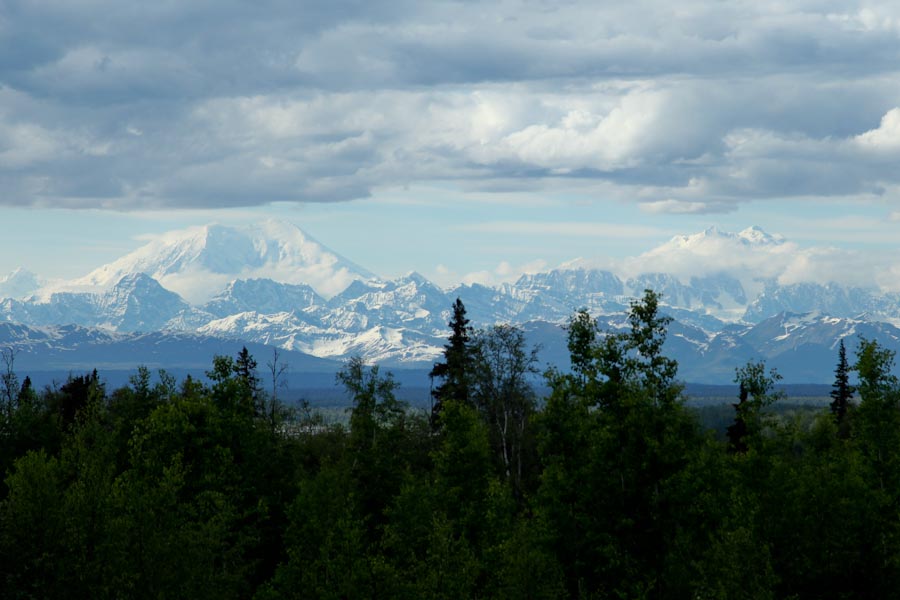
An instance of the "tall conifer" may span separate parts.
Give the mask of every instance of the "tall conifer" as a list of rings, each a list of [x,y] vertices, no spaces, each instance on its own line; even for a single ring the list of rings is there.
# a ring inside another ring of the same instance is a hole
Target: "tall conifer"
[[[835,379],[830,394],[833,399],[830,407],[836,421],[839,426],[844,422],[848,409],[850,400],[855,392],[855,388],[849,384],[849,372],[850,368],[847,359],[844,343],[842,338],[839,345],[839,360],[835,370]]]
[[[433,388],[432,424],[433,428],[438,428],[438,419],[446,401],[454,400],[471,405],[469,387],[469,382],[471,375],[471,357],[470,338],[472,330],[466,317],[466,310],[461,300],[457,298],[452,308],[452,316],[449,325],[451,332],[448,342],[444,347],[444,361],[436,363],[430,373],[432,381],[436,378],[442,380],[441,384]]]
[[[850,400],[856,390],[850,383],[850,366],[847,360],[847,352],[844,346],[844,340],[841,340],[838,350],[838,363],[834,370],[834,383],[832,384],[831,397],[835,399],[831,403],[831,411],[834,415],[835,419],[839,425],[843,422],[850,404]]]

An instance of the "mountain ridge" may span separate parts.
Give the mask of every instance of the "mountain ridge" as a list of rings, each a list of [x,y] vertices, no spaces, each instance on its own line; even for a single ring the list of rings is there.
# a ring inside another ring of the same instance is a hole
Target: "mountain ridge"
[[[331,295],[340,291],[354,279],[378,279],[375,275],[326,247],[295,225],[271,219],[243,226],[227,226],[215,223],[168,232],[110,263],[101,266],[84,276],[52,286],[52,291],[81,291],[110,288],[126,275],[139,272],[156,279],[160,284],[197,304],[209,299],[229,282],[238,279],[268,278],[285,283],[311,285],[320,294]]]
[[[450,306],[456,297],[463,299],[473,325],[480,328],[502,322],[535,327],[551,338],[577,309],[586,308],[593,316],[620,320],[630,305],[647,287],[662,294],[663,309],[675,318],[678,329],[671,334],[673,347],[690,365],[702,347],[710,347],[731,361],[760,352],[773,356],[786,346],[782,340],[748,342],[742,337],[759,325],[765,332],[775,314],[808,314],[851,322],[900,324],[900,295],[830,283],[779,283],[778,278],[756,278],[758,294],[746,289],[740,277],[726,270],[687,277],[662,270],[640,272],[624,278],[608,269],[580,267],[570,261],[559,268],[520,276],[516,281],[496,286],[473,284],[442,288],[415,271],[393,280],[380,278],[321,245],[294,225],[270,221],[242,227],[212,225],[175,231],[79,279],[24,298],[0,299],[0,320],[38,328],[70,324],[117,333],[162,332],[173,335],[193,334],[274,346],[327,359],[344,359],[356,353],[371,361],[394,365],[426,365],[442,352]],[[717,248],[762,249],[764,258],[792,250],[788,241],[752,226],[736,234],[710,228],[698,234],[674,237],[668,242],[693,256],[703,256]],[[823,331],[838,334],[826,321],[810,319],[788,336],[824,347]],[[200,269],[207,277],[199,282],[208,287],[192,301],[165,285],[196,276]],[[309,281],[311,270],[318,277],[330,277],[335,294],[323,295]],[[20,274],[17,278],[35,283],[38,276]]]

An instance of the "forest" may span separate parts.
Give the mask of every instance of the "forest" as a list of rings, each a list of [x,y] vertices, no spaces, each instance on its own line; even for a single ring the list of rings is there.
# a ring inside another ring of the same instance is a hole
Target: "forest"
[[[236,357],[217,356],[204,381],[138,368],[127,386],[108,391],[96,370],[38,391],[14,366],[14,352],[7,352],[0,387],[0,583],[3,598],[410,598],[711,598],[891,598],[900,591],[900,384],[892,373],[894,356],[875,341],[859,338],[849,360],[842,341],[836,356],[832,404],[813,414],[776,413],[778,374],[755,360],[735,368],[734,421],[722,432],[704,428],[686,401],[674,362],[662,353],[668,319],[660,313],[659,296],[650,290],[631,305],[626,332],[604,332],[585,310],[574,313],[567,327],[570,366],[541,373],[520,329],[504,324],[476,331],[469,326],[461,301],[454,303],[444,355],[433,367],[433,409],[416,411],[396,399],[393,375],[352,358],[336,377],[351,402],[347,423],[328,422],[306,404],[291,406],[279,399],[277,356],[262,368],[244,348]],[[532,383],[540,375],[550,392],[538,398]]]

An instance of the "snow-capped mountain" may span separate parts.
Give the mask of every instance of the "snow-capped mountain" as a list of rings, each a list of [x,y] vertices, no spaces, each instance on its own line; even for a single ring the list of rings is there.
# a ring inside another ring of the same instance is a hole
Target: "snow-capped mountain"
[[[689,297],[699,307],[698,299],[711,295],[717,299],[708,308],[718,316],[730,320],[738,320],[746,306],[746,299],[752,299],[761,291],[765,280],[778,279],[801,254],[801,248],[779,236],[771,235],[754,226],[737,233],[725,232],[713,227],[692,235],[680,235],[636,257],[626,260],[623,268],[631,278],[639,278],[648,274],[666,274],[681,283],[697,289]],[[673,298],[679,295],[681,306],[690,308],[678,289],[672,288]],[[711,282],[713,289],[708,289]]]
[[[836,318],[816,313],[780,313],[756,324],[727,324],[717,331],[707,331],[675,320],[669,326],[667,339],[663,350],[666,355],[677,360],[679,377],[692,383],[724,384],[733,383],[736,367],[743,366],[750,360],[765,360],[768,367],[776,368],[787,383],[831,383],[834,377],[833,370],[837,360],[837,345],[843,339],[851,357],[861,337],[877,340],[884,348],[900,353],[900,329],[888,323],[866,321],[861,319]],[[532,322],[524,325],[529,343],[542,345],[541,360],[553,364],[566,364],[568,354],[564,330],[557,325]],[[607,331],[623,331],[626,327],[626,314],[621,313],[602,317],[601,326]]]
[[[325,306],[326,302],[311,286],[304,284],[292,284],[276,282],[270,279],[238,279],[227,284],[225,289],[202,306],[205,311],[219,318],[244,312],[255,311],[265,314],[299,311],[308,311]]]
[[[16,269],[8,275],[0,279],[0,298],[7,298],[22,299],[32,294],[42,286],[43,282],[33,273],[21,267]]]
[[[428,334],[443,331],[449,317],[451,301],[443,290],[417,273],[414,272],[393,281],[367,284],[358,281],[329,302],[330,311],[323,320],[331,326],[346,330],[367,330],[375,326],[383,326],[418,330]]]
[[[555,321],[568,318],[573,313],[573,308],[586,308],[594,313],[616,312],[624,307],[624,287],[622,281],[611,272],[595,269],[556,269],[549,272],[523,276],[512,285],[506,288],[510,296],[516,301],[515,312],[516,321],[543,320]]]
[[[124,276],[109,289],[94,293],[80,292],[56,292],[44,297],[32,297],[25,300],[7,299],[0,302],[0,317],[7,321],[36,326],[46,326],[62,324],[73,324],[88,327],[97,327],[112,331],[153,331],[172,328],[168,322],[178,319],[189,326],[209,319],[203,312],[193,307],[176,294],[164,288],[154,279],[142,273],[134,273]]]
[[[201,334],[221,338],[250,341],[305,353],[316,357],[342,359],[355,355],[360,355],[373,362],[395,366],[404,365],[429,364],[441,354],[444,340],[440,335],[430,335],[414,329],[376,325],[369,328],[350,331],[313,324],[294,313],[282,313],[265,315],[249,311],[209,322],[196,330]]]
[[[721,245],[731,245],[735,243],[745,246],[775,246],[783,244],[785,240],[782,236],[772,235],[757,226],[751,226],[737,233],[721,231],[718,227],[712,226],[697,234],[681,235],[673,237],[668,243],[658,247],[659,253],[673,250],[674,248],[695,249],[704,252]]]
[[[831,352],[837,339],[859,331],[893,340],[894,327],[877,321],[900,323],[900,295],[835,283],[798,282],[780,283],[798,253],[797,245],[753,227],[734,234],[711,228],[696,234],[677,237],[614,268],[597,268],[580,258],[545,272],[524,275],[514,282],[492,287],[479,284],[461,285],[444,290],[416,272],[393,280],[381,279],[321,245],[294,225],[270,221],[243,227],[212,225],[172,232],[77,280],[40,288],[40,279],[22,270],[0,281],[0,320],[40,329],[65,325],[101,329],[107,334],[144,331],[177,337],[195,335],[264,344],[328,359],[343,359],[354,354],[391,365],[429,365],[443,350],[452,301],[462,298],[474,328],[501,322],[522,325],[532,339],[544,345],[546,355],[565,357],[564,325],[576,309],[585,308],[612,329],[623,327],[628,305],[648,288],[661,293],[665,312],[675,318],[667,347],[682,364],[682,373],[696,381],[730,381],[734,367],[753,357],[781,357],[796,374],[812,376],[814,362]],[[814,367],[830,369],[830,358]]]
[[[177,316],[192,312],[192,307],[175,293],[165,289],[154,279],[143,273],[135,273],[123,276],[112,289],[96,297],[97,316],[100,326],[119,331],[155,331],[165,328],[168,322]]]
[[[160,284],[193,302],[208,300],[232,281],[238,279],[266,278],[284,283],[309,285],[322,295],[330,296],[341,291],[355,279],[374,280],[374,275],[324,246],[292,224],[271,220],[241,227],[214,224],[170,232],[113,262],[100,267],[83,277],[67,283],[65,288],[71,290],[90,290],[110,287],[127,274],[144,273],[157,280]]]
[[[892,293],[881,293],[876,290],[842,286],[835,284],[799,283],[787,285],[780,285],[774,281],[769,281],[762,293],[747,306],[744,319],[750,322],[757,322],[782,311],[793,312],[805,312],[816,311],[836,317],[854,317],[866,314],[868,319],[900,322],[900,295]]]
[[[724,273],[719,273],[702,277],[693,276],[684,283],[676,276],[664,273],[643,273],[628,280],[626,285],[631,297],[640,296],[643,290],[651,289],[661,294],[667,304],[676,307],[712,314],[727,320],[736,320],[745,312],[747,303],[746,293],[740,281]]]

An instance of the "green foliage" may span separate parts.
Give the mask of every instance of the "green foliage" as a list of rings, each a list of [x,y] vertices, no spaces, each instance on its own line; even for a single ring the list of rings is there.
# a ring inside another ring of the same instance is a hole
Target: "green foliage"
[[[545,463],[538,508],[552,531],[549,544],[560,561],[569,595],[590,597],[608,594],[629,597],[663,593],[673,585],[666,579],[667,549],[675,545],[677,537],[676,516],[685,511],[690,498],[678,493],[677,481],[701,443],[698,428],[681,405],[679,384],[675,383],[676,364],[661,354],[668,319],[659,315],[658,296],[648,290],[642,301],[633,304],[629,318],[630,330],[621,334],[601,334],[586,313],[579,313],[569,324],[569,346],[575,371],[570,375],[552,371],[547,374],[552,392],[539,423],[541,455]]]
[[[578,378],[582,386],[596,377],[595,366],[595,359],[593,352],[597,337],[597,321],[592,319],[586,310],[582,309],[578,311],[571,317],[567,326],[567,345],[570,355],[570,363],[572,371]]]
[[[650,392],[656,394],[655,401],[668,405],[677,399],[681,389],[673,383],[677,372],[677,362],[661,354],[666,337],[666,328],[671,321],[671,317],[661,316],[659,312],[660,295],[647,288],[642,299],[631,303],[628,319],[631,331],[621,338],[625,350],[629,353],[625,361],[626,377],[632,378]]]
[[[762,485],[767,493],[758,493],[760,512],[757,516],[758,527],[763,533],[780,580],[774,588],[780,597],[821,598],[846,598],[858,596],[861,576],[875,575],[877,562],[871,554],[870,541],[879,538],[876,507],[880,496],[867,481],[864,457],[854,448],[839,437],[837,426],[829,414],[823,412],[811,423],[799,419],[780,423],[774,436],[770,441],[770,469]],[[872,584],[884,577],[874,576]]]
[[[832,411],[769,411],[778,375],[756,361],[737,369],[738,402],[729,442],[703,431],[682,401],[675,363],[662,354],[668,320],[660,314],[660,297],[649,291],[631,309],[625,332],[603,332],[585,310],[574,314],[567,328],[572,370],[548,370],[549,396],[538,400],[529,384],[535,361],[520,330],[504,325],[472,333],[460,302],[455,305],[454,336],[465,353],[452,380],[464,387],[442,397],[437,414],[416,413],[396,399],[394,377],[355,358],[337,376],[352,402],[348,427],[329,425],[308,408],[275,413],[261,389],[250,353],[214,358],[208,384],[139,368],[126,386],[108,393],[97,372],[72,377],[57,389],[34,390],[27,376],[1,411],[0,450],[5,476],[0,501],[0,596],[7,598],[657,598],[772,598],[819,599],[895,597],[900,582],[900,383],[892,374],[893,354],[873,341],[861,340],[854,367],[859,377],[859,402],[837,419]],[[839,355],[834,399],[847,399],[846,358]]]
[[[376,443],[378,430],[395,426],[401,423],[405,415],[406,405],[395,398],[394,391],[398,385],[391,374],[381,375],[377,366],[367,367],[359,356],[350,359],[344,367],[337,375],[337,381],[344,386],[353,403],[350,420],[352,436],[360,448],[371,447]]]
[[[377,367],[367,367],[359,357],[350,360],[338,374],[337,379],[345,387],[353,402],[351,412],[347,459],[360,515],[365,523],[369,541],[374,541],[378,534],[378,530],[384,523],[384,513],[393,498],[399,490],[403,480],[405,463],[411,460],[403,443],[406,436],[407,422],[406,415],[407,407],[393,395],[397,385],[390,373],[382,377]]]
[[[875,548],[876,561],[869,570],[873,579],[873,588],[877,586],[882,595],[889,594],[888,590],[900,585],[900,562],[896,557],[900,556],[900,528],[896,516],[900,507],[900,438],[900,383],[891,372],[894,361],[894,353],[880,346],[877,342],[862,338],[857,349],[857,361],[853,368],[859,375],[860,403],[851,414],[851,447],[859,451],[867,491],[875,494],[867,506],[866,516],[873,519],[871,534],[865,537],[866,542]]]
[[[879,345],[876,341],[860,338],[857,354],[857,360],[852,369],[858,372],[859,382],[859,391],[863,400],[870,399],[875,399],[895,391],[898,386],[898,378],[891,373],[894,365],[894,352]]]
[[[499,560],[495,594],[496,598],[515,598],[533,600],[548,600],[566,597],[564,574],[550,547],[551,534],[545,522],[529,518],[524,518],[516,521],[510,534],[497,549]]]
[[[366,555],[365,526],[356,509],[353,486],[345,471],[332,467],[321,470],[315,477],[301,483],[300,490],[288,510],[288,526],[284,535],[289,558],[278,570],[267,592],[259,597],[284,598],[312,598],[333,599],[363,597],[371,597],[372,578],[369,561]]]
[[[432,418],[433,426],[437,428],[440,422],[439,417],[446,401],[451,400],[469,402],[471,372],[473,359],[471,355],[470,340],[472,329],[466,316],[466,309],[458,297],[452,307],[452,316],[448,325],[451,329],[451,334],[444,350],[444,360],[435,364],[430,373],[432,380],[437,379],[441,381],[432,391],[433,404],[432,411]]]
[[[17,460],[6,481],[9,492],[2,506],[2,527],[0,531],[0,548],[4,573],[5,596],[12,598],[62,597],[62,583],[58,576],[58,561],[64,557],[67,550],[61,542],[65,528],[62,501],[62,493],[65,488],[58,461],[55,457],[49,456],[42,450],[29,452]]]
[[[831,411],[834,416],[836,423],[841,427],[843,436],[846,437],[846,429],[845,424],[847,413],[850,407],[850,402],[855,392],[855,387],[849,384],[849,375],[850,367],[846,355],[846,351],[843,339],[841,339],[839,344],[838,363],[835,369],[835,378],[830,395],[833,400],[830,406]]]
[[[764,409],[782,397],[780,393],[774,392],[774,386],[782,377],[773,369],[766,373],[765,363],[761,361],[749,361],[745,366],[736,369],[735,382],[739,384],[739,402],[733,405],[735,412],[735,421],[728,429],[729,449],[733,452],[742,453],[748,451],[748,444],[753,440],[758,438],[764,423]]]
[[[493,469],[487,428],[473,408],[461,402],[449,402],[445,406],[441,416],[441,427],[444,433],[441,445],[435,454],[435,484],[439,492],[439,501],[443,509],[469,540],[477,541],[482,535],[488,495]]]
[[[488,428],[496,464],[504,480],[511,485],[516,495],[520,497],[524,494],[525,478],[528,474],[530,453],[529,422],[535,407],[535,395],[528,377],[537,373],[537,348],[527,352],[523,330],[507,325],[497,325],[477,334],[473,343],[472,391],[470,395]]]

